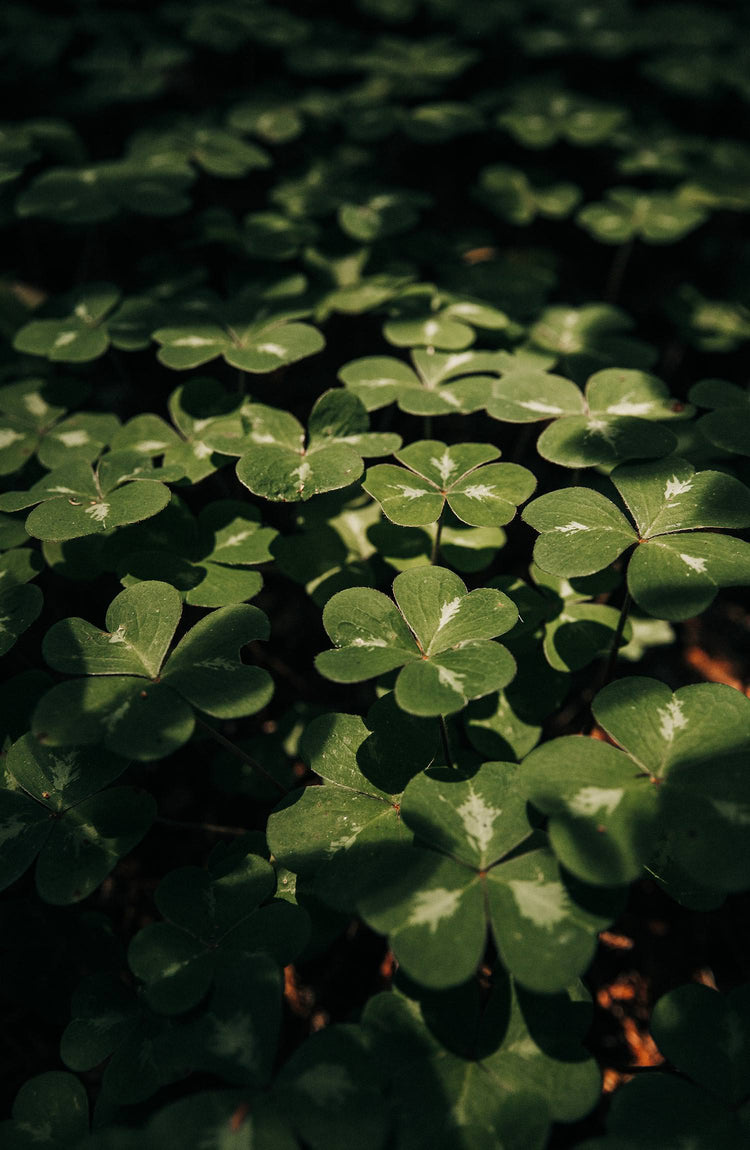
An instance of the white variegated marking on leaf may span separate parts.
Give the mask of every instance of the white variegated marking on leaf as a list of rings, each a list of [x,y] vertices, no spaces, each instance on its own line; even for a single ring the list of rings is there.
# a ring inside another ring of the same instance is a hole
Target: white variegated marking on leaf
[[[409,499],[416,499],[428,494],[430,494],[428,491],[410,486],[407,484],[389,484],[390,488],[401,492],[402,497]]]
[[[719,800],[711,798],[710,802],[716,811],[728,822],[735,826],[750,827],[750,804],[734,802],[729,800]]]
[[[53,486],[46,488],[47,492],[52,493],[75,495],[80,493],[68,487],[57,485],[59,486]]]
[[[439,334],[439,324],[433,320],[425,322],[424,329],[424,333],[426,338],[431,341],[435,335]]]
[[[16,838],[26,830],[29,824],[16,816],[12,815],[0,824],[0,846]]]
[[[38,392],[31,392],[23,397],[23,404],[31,415],[38,417],[45,417],[50,407]]]
[[[706,572],[706,559],[701,557],[696,557],[683,553],[679,553],[679,558],[690,568],[698,573],[702,573]]]
[[[131,705],[131,699],[125,699],[122,704],[102,717],[102,722],[108,733],[112,733],[117,724],[123,719],[129,710]]]
[[[237,661],[227,657],[221,656],[215,656],[200,661],[193,665],[200,668],[205,668],[211,670],[235,671],[239,665]]]
[[[276,442],[275,438],[272,434],[258,430],[252,430],[249,437],[255,444],[272,444]]]
[[[216,338],[206,337],[195,335],[181,336],[171,341],[171,346],[178,347],[198,348],[212,346],[217,346],[218,342]]]
[[[192,420],[192,429],[194,434],[200,434],[212,421],[213,417],[206,417]]]
[[[464,676],[443,666],[438,666],[438,677],[441,685],[447,687],[458,694],[463,695],[463,686]]]
[[[644,416],[651,412],[655,406],[654,401],[643,401],[641,402],[633,401],[627,396],[618,402],[607,407],[607,413],[612,415],[625,416]]]
[[[295,1078],[295,1088],[307,1095],[319,1106],[333,1106],[342,1105],[355,1088],[353,1083],[345,1068],[339,1064],[329,1063],[319,1063],[307,1069]]]
[[[257,350],[276,357],[281,358],[287,354],[287,349],[281,345],[271,342],[268,342],[257,345]]]
[[[586,425],[587,431],[596,434],[610,446],[615,448],[615,431],[612,425],[605,420],[593,417],[588,419]]]
[[[449,623],[455,616],[459,612],[461,601],[460,597],[456,596],[450,601],[442,604],[437,630],[439,631]]]
[[[300,485],[300,491],[312,474],[312,469],[309,463],[305,460],[296,468],[291,471],[291,475],[298,477]]]
[[[52,347],[57,348],[67,346],[76,340],[79,334],[77,331],[66,331],[58,334],[54,341]]]
[[[134,445],[134,449],[141,453],[147,453],[161,451],[165,449],[168,446],[166,442],[158,440],[143,440]]]
[[[413,901],[411,913],[408,920],[408,927],[427,926],[431,935],[436,932],[441,921],[454,916],[459,906],[462,890],[450,890],[443,888],[436,888],[432,890],[418,892]]]
[[[104,523],[111,507],[107,502],[97,502],[84,509],[84,513],[97,522]]]
[[[6,448],[15,442],[24,438],[23,434],[9,428],[2,428],[0,431],[0,449]]]
[[[495,821],[501,817],[502,811],[487,804],[480,795],[471,790],[469,796],[456,810],[463,823],[465,832],[481,853],[488,848],[491,841]]]
[[[682,481],[675,475],[668,480],[665,486],[663,497],[669,507],[673,507],[679,505],[679,500],[672,502],[668,502],[678,495],[683,494],[691,490],[693,485],[692,481],[688,480]]]
[[[60,441],[66,447],[75,447],[82,446],[90,442],[90,437],[88,433],[85,429],[77,429],[56,433],[54,437]]]
[[[464,489],[459,493],[473,499],[480,499],[492,497],[495,491],[495,485],[481,484],[474,484]]]
[[[508,883],[521,916],[531,921],[535,926],[548,930],[552,930],[567,917],[570,903],[564,885],[557,881],[548,882],[525,880],[513,880]]]
[[[554,528],[555,531],[564,534],[573,534],[592,529],[588,526],[572,520],[570,523],[563,525],[559,525]]]
[[[202,441],[196,441],[193,446],[193,454],[197,459],[202,460],[208,458],[212,453],[211,447]]]
[[[536,400],[528,400],[524,401],[517,401],[516,405],[524,409],[541,414],[558,415],[563,414],[563,409],[558,406],[553,404],[549,404]]]
[[[665,741],[672,742],[676,731],[684,728],[688,725],[688,721],[683,712],[681,701],[674,698],[665,707],[657,709],[657,713],[660,719],[660,734]]]
[[[99,175],[95,169],[86,169],[79,172],[79,177],[84,184],[90,185],[96,183]]]
[[[603,788],[595,786],[586,786],[579,790],[568,803],[569,808],[573,813],[584,816],[592,815],[603,810],[609,815],[615,810],[624,794],[624,788]]]
[[[453,407],[457,408],[461,406],[460,400],[447,388],[442,388],[439,392],[439,397]]]
[[[126,628],[124,624],[121,624],[116,631],[110,633],[108,641],[111,644],[125,644],[129,646],[126,642],[125,633]]]
[[[331,855],[341,850],[348,850],[356,841],[363,828],[356,824],[352,824],[349,828],[347,833],[342,835],[328,844],[327,853]],[[349,821],[346,815],[343,821]]]
[[[85,302],[79,302],[74,309],[74,313],[76,317],[88,322],[92,321],[92,317]]]
[[[228,1019],[221,1019],[215,1016],[211,1017],[213,1033],[208,1036],[207,1045],[210,1052],[220,1057],[228,1058],[250,1072],[257,1068],[257,1043],[251,1016],[244,1013],[239,1013]]]
[[[388,646],[388,644],[386,640],[382,638],[370,637],[364,637],[358,636],[350,642],[349,646],[369,648],[376,647],[384,648]]]
[[[253,534],[252,530],[248,529],[246,530],[240,531],[230,536],[225,540],[219,544],[219,549],[223,547],[234,547],[239,545],[244,542],[247,538]]]
[[[440,458],[431,457],[430,462],[438,472],[444,484],[447,482],[451,474],[456,470],[457,466],[456,462],[451,457],[447,447]]]

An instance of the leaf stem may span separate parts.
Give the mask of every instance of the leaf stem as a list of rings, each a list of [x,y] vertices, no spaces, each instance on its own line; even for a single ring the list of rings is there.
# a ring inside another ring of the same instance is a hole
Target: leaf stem
[[[199,725],[217,742],[225,749],[248,765],[254,770],[260,773],[268,780],[283,794],[288,793],[286,788],[258,762],[233,742],[199,716],[195,715]]]
[[[436,524],[436,530],[431,553],[430,564],[435,565],[438,563],[440,550],[440,546],[443,523],[443,513],[441,510],[441,514]]]
[[[609,303],[615,303],[620,293],[625,273],[634,248],[635,236],[631,236],[629,240],[623,244],[619,245],[614,257],[607,280],[604,293],[605,300]]]
[[[611,680],[615,667],[618,655],[620,644],[630,608],[632,604],[632,600],[629,591],[626,591],[622,604],[619,617],[612,644],[605,667],[604,672],[603,680],[599,689],[607,685]]]
[[[156,816],[154,821],[159,824],[179,829],[191,831],[200,831],[208,833],[224,834],[238,837],[247,833],[247,828],[220,825],[208,823],[190,822],[170,819],[164,816]]]
[[[439,716],[439,723],[441,738],[445,760],[448,767],[453,768],[454,766],[451,751],[447,727],[444,715]]]

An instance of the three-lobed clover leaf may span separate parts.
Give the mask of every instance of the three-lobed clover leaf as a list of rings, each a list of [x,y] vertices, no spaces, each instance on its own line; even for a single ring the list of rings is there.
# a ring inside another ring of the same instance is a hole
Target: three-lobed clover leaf
[[[368,470],[363,486],[380,504],[386,516],[393,522],[403,526],[420,526],[437,522],[447,504],[459,520],[472,526],[483,527],[502,526],[513,518],[519,504],[527,501],[537,483],[531,472],[517,464],[490,462],[501,454],[492,444],[467,443],[448,446],[441,441],[423,440],[411,444],[394,455],[403,466],[380,464]]]
[[[688,461],[675,457],[664,460],[639,464],[622,464],[610,476],[632,517],[635,527],[611,500],[597,491],[584,488],[569,488],[541,496],[526,507],[522,517],[541,534],[534,547],[534,559],[538,566],[551,574],[568,578],[600,572],[635,544],[627,566],[628,590],[637,604],[648,613],[669,620],[686,619],[706,609],[722,586],[745,585],[750,578],[750,544],[734,537],[705,531],[700,528],[741,528],[750,525],[750,490],[736,479],[718,471],[696,471]]]
[[[506,130],[520,143],[529,148],[544,149],[561,140],[576,146],[588,147],[606,142],[628,117],[624,108],[606,104],[544,83],[532,83],[520,88],[510,109],[498,115],[496,124]]]
[[[471,351],[457,352],[429,352],[425,349],[415,349],[410,352],[412,366],[391,356],[370,356],[350,361],[337,374],[347,388],[363,402],[369,412],[396,402],[400,410],[416,415],[465,414],[480,408],[496,377],[485,375],[487,355]]]
[[[258,609],[246,604],[229,605],[204,616],[168,654],[183,609],[180,594],[172,585],[157,581],[143,581],[123,590],[111,603],[106,616],[107,631],[101,631],[83,619],[70,618],[53,625],[43,643],[44,658],[55,670],[82,677],[59,684],[43,696],[33,716],[33,731],[46,745],[103,743],[112,750],[145,762],[160,758],[185,744],[195,727],[194,711],[225,719],[254,714],[268,702],[274,688],[266,671],[242,663],[238,654],[247,642],[268,637],[268,618]]]
[[[106,319],[120,299],[121,293],[116,286],[106,283],[95,283],[86,285],[51,302],[44,310],[52,313],[50,318],[32,319],[17,331],[13,341],[14,349],[20,352],[44,357],[54,362],[87,362],[98,358],[106,352],[110,343]]]
[[[234,500],[221,500],[206,505],[194,520],[186,508],[169,518],[167,508],[163,515],[125,533],[120,544],[113,542],[110,553],[114,553],[117,573],[124,587],[146,580],[159,580],[174,585],[189,605],[214,608],[255,598],[262,586],[262,576],[249,568],[272,559],[269,547],[277,535],[276,531],[261,525],[259,512],[250,504]],[[170,507],[178,507],[174,500]]]
[[[722,380],[702,380],[691,387],[689,397],[696,405],[710,410],[698,420],[696,426],[704,437],[712,444],[722,450],[741,455],[750,455],[750,391],[732,383]]]
[[[10,384],[0,389],[0,474],[9,474],[19,469],[35,454],[46,468],[56,468],[68,462],[92,462],[110,441],[120,425],[117,416],[104,413],[82,412],[66,417],[69,407],[79,404],[85,390],[78,384],[67,382],[58,384],[39,379],[30,379]]]
[[[553,421],[542,433],[537,443],[539,454],[552,462],[571,468],[616,464],[630,459],[658,457],[670,454],[677,446],[676,436],[656,421],[688,418],[693,409],[671,398],[665,384],[656,377],[641,371],[611,368],[598,371],[588,379],[583,394],[574,383],[559,376],[538,372],[508,374],[493,384],[491,398],[485,404],[488,414],[501,421],[526,423],[547,420]]]
[[[377,995],[366,1005],[363,1020],[378,1065],[387,1076],[397,1135],[404,1145],[478,1148],[486,1150],[502,1145],[511,1150],[544,1150],[553,1121],[568,1122],[588,1113],[602,1090],[596,1062],[585,1050],[583,1042],[592,1015],[583,991],[577,987],[556,995],[536,995],[513,985],[496,972],[489,1000],[471,983],[447,991],[433,992],[409,986],[409,995],[419,995],[419,1002],[398,992]],[[459,1042],[457,1032],[465,1025],[471,1041]]]
[[[304,912],[284,900],[271,900],[277,883],[272,864],[250,852],[239,860],[231,856],[227,859],[213,853],[206,869],[194,865],[170,871],[159,885],[153,898],[165,921],[148,924],[133,937],[128,950],[128,961],[133,974],[143,981],[146,1001],[156,1012],[171,1015],[182,1013],[196,1006],[206,994],[219,967],[237,957],[263,952],[285,965],[293,960],[306,941],[308,922]]]
[[[548,847],[530,840],[525,851],[518,849],[532,837],[518,764],[492,762],[483,764],[470,778],[459,778],[436,769],[417,775],[407,786],[401,799],[401,816],[415,834],[417,843],[395,873],[359,900],[360,913],[372,928],[386,934],[403,970],[424,987],[439,988],[457,985],[476,973],[485,951],[488,931],[492,933],[504,966],[528,989],[549,993],[561,990],[587,966],[595,949],[597,933],[615,916],[617,900],[586,889],[562,873]]]
[[[750,703],[738,690],[718,684],[698,684],[673,691],[657,680],[633,676],[611,684],[598,693],[592,706],[594,716],[616,745],[580,736],[561,736],[533,750],[522,763],[525,794],[549,819],[550,844],[563,865],[584,881],[603,885],[630,882],[640,876],[646,863],[658,877],[663,864],[667,889],[678,889],[685,876],[699,888],[709,882],[719,890],[737,890],[746,885],[750,871],[750,857],[744,820],[749,809],[750,792],[743,767],[750,735]]]
[[[638,238],[649,244],[666,244],[676,242],[706,221],[708,215],[706,211],[685,201],[678,193],[650,192],[628,187],[614,187],[607,190],[607,199],[601,202],[586,204],[577,214],[576,221],[599,242],[611,244],[622,244]]]
[[[315,495],[350,486],[364,471],[363,456],[389,454],[400,446],[401,440],[397,434],[370,432],[367,412],[356,396],[339,389],[333,389],[320,396],[313,407],[308,422],[307,437],[302,426],[290,413],[261,404],[245,404],[239,418],[218,422],[207,432],[208,442],[218,451],[241,456],[237,465],[237,475],[241,483],[252,492],[273,501],[304,501]]]
[[[628,334],[634,326],[633,320],[621,309],[605,303],[593,303],[578,307],[554,305],[544,309],[528,332],[532,347],[556,354],[566,369],[577,377],[606,367],[631,368],[647,370],[659,356],[654,347]]]
[[[142,521],[155,515],[169,503],[171,493],[161,478],[172,480],[181,476],[181,471],[156,469],[141,455],[126,451],[106,453],[94,468],[82,462],[64,465],[51,472],[26,491],[9,492],[0,496],[0,510],[13,511],[24,509],[36,504],[26,519],[26,531],[33,537],[50,541],[65,541],[103,533],[113,528]]]
[[[336,649],[319,653],[315,665],[321,674],[337,682],[359,682],[401,667],[395,686],[395,699],[402,709],[414,715],[430,716],[446,715],[462,709],[469,700],[503,688],[513,677],[516,664],[506,649],[492,640],[510,629],[518,618],[516,608],[503,592],[484,587],[468,593],[460,577],[440,566],[409,569],[396,577],[393,584],[395,603],[383,593],[369,588],[352,588],[339,592],[328,601],[323,612],[323,624]]]
[[[137,415],[123,425],[112,439],[112,449],[134,452],[146,459],[153,459],[161,455],[163,467],[176,470],[194,485],[211,475],[226,461],[206,443],[205,434],[211,427],[213,421],[240,410],[243,401],[236,395],[231,395],[216,380],[209,378],[194,378],[176,388],[169,397],[168,405],[172,426],[153,412]]]
[[[121,857],[137,845],[147,831],[157,810],[153,797],[132,787],[107,788],[127,767],[127,760],[112,754],[66,745],[48,748],[34,735],[26,734],[9,748],[4,765],[4,789],[0,790],[0,811],[2,815],[3,860],[0,869],[0,886],[7,887],[37,858],[35,876],[37,892],[44,901],[65,906],[85,898],[103,881]]]
[[[486,302],[438,291],[433,284],[417,283],[405,288],[388,306],[390,317],[383,325],[383,335],[388,342],[398,347],[421,347],[449,351],[461,351],[472,345],[476,338],[476,328],[502,332],[511,326],[511,320],[504,312]]]
[[[324,337],[317,328],[300,320],[309,313],[306,307],[274,307],[268,292],[248,291],[225,304],[211,297],[201,298],[183,304],[176,320],[153,331],[153,339],[161,345],[156,357],[166,366],[178,370],[186,370],[201,366],[220,356],[231,366],[250,373],[268,373],[319,352],[325,345]]]
[[[184,213],[191,205],[187,192],[194,181],[196,175],[188,164],[180,160],[165,163],[143,157],[126,157],[120,160],[93,162],[78,167],[62,166],[53,168],[38,174],[16,200],[15,211],[21,217],[39,217],[69,224],[92,224],[113,219],[121,212],[133,212],[148,216],[163,217]]]
[[[565,182],[544,185],[533,182],[523,170],[504,164],[495,164],[480,169],[478,182],[473,191],[475,199],[495,214],[510,223],[520,226],[527,226],[539,215],[546,218],[558,219],[567,217],[579,204],[582,193],[577,185]]]

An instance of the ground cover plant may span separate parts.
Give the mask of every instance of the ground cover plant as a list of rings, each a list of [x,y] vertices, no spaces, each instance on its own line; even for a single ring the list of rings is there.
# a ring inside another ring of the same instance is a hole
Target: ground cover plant
[[[39,0],[0,10],[4,122],[0,126],[0,646],[5,672],[0,704],[0,983],[4,1088],[0,1138],[8,1149],[477,1150],[733,1148],[750,1137],[750,629],[749,211],[749,15],[734,3],[523,0],[169,0],[161,4]]]

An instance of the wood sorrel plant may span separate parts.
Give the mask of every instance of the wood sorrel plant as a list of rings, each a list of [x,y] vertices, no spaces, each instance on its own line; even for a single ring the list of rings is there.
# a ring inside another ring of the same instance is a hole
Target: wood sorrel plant
[[[750,144],[744,122],[750,26],[739,6],[466,0],[242,0],[151,5],[71,1],[7,6],[0,15],[5,121],[0,127],[0,330],[0,652],[5,658],[0,792],[1,990],[8,1018],[3,1048],[9,1083],[0,1135],[8,1150],[204,1150],[419,1150],[736,1149],[750,1138],[750,989],[745,921],[750,887],[750,668],[735,637],[747,629],[750,568],[749,265],[740,223],[750,204]]]

